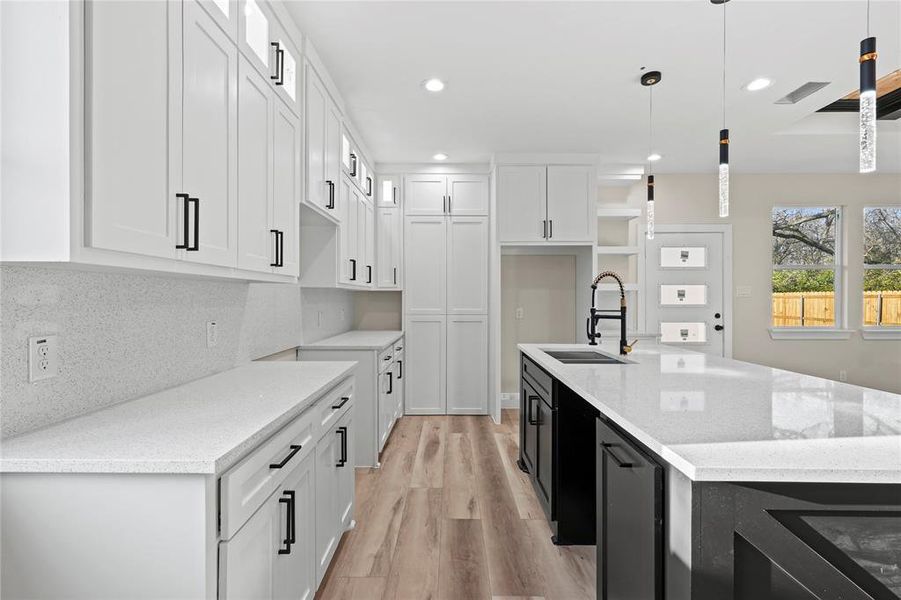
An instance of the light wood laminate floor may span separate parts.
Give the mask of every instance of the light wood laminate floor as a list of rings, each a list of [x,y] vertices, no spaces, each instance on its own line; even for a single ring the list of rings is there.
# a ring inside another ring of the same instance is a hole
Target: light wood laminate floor
[[[518,410],[503,410],[503,424],[497,425],[487,416],[406,416],[399,420],[384,451],[381,468],[356,470],[356,528],[346,533],[316,598],[322,600],[418,600],[521,599],[574,600],[595,598],[595,546],[553,546],[551,532],[527,476],[515,466],[518,455]]]

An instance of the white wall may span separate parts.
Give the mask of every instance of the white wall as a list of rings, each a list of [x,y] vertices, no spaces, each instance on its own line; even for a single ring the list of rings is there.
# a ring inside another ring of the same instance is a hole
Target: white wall
[[[348,330],[353,325],[353,292],[334,290],[304,290],[291,284],[250,284],[237,281],[189,278],[69,268],[2,266],[0,274],[0,436],[6,437],[200,378],[298,345],[306,334],[316,339]],[[27,338],[47,334],[60,335],[60,374],[55,378],[30,384],[27,379]],[[219,343],[211,349],[206,347],[206,322],[217,321]],[[323,328],[314,327],[317,310],[324,311]]]
[[[860,292],[863,278],[862,211],[864,206],[901,204],[901,174],[840,175],[740,174],[731,178],[730,218],[717,218],[717,183],[715,175],[659,175],[655,182],[655,206],[658,223],[733,223],[733,286],[750,286],[751,297],[733,298],[734,358],[837,380],[840,370],[846,370],[849,383],[901,393],[901,341],[863,340],[856,331],[849,340],[811,341],[771,340],[769,333],[771,306],[771,211],[774,205],[820,205],[845,207],[844,217],[847,306],[847,327],[856,330],[861,326],[862,301]],[[644,183],[634,185],[630,193],[630,202],[640,206],[646,197]]]
[[[354,293],[355,311],[353,329],[370,330],[402,330],[402,293],[398,291],[362,291]]]

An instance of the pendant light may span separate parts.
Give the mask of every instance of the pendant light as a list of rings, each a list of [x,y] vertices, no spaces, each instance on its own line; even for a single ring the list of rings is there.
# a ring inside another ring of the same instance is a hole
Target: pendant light
[[[729,131],[726,127],[726,9],[725,4],[730,0],[710,0],[712,4],[723,5],[723,60],[722,83],[722,95],[723,127],[720,131],[719,142],[719,168],[718,181],[719,217],[729,217]]]
[[[653,149],[652,143],[653,137],[653,86],[660,82],[662,76],[660,71],[652,71],[643,74],[640,81],[643,86],[648,87],[649,93],[649,116],[648,139],[648,156],[647,197],[647,239],[653,239],[655,231],[654,179],[654,175],[651,173],[652,161],[651,157]]]
[[[860,78],[859,101],[859,172],[864,173],[876,171],[876,63],[876,38],[869,35],[870,17],[870,1],[867,0],[867,37],[860,42],[859,73]]]

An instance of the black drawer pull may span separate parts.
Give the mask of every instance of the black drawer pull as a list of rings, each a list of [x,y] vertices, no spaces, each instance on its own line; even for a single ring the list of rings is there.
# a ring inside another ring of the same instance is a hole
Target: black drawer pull
[[[356,279],[356,263],[357,263],[356,259],[349,259],[352,267],[352,272],[350,277],[350,281],[355,281]]]
[[[199,198],[189,197],[186,202],[191,203],[193,202],[195,207],[193,228],[194,232],[194,239],[193,244],[188,246],[185,250],[190,251],[198,251],[199,249]],[[187,220],[187,211],[186,213],[186,222]]]
[[[174,246],[178,249],[188,249],[188,242],[190,234],[189,231],[189,194],[177,193],[176,197],[183,200],[183,243]]]
[[[403,360],[397,360],[398,368],[399,366],[398,380],[401,380],[403,377]]]
[[[291,554],[292,544],[296,543],[296,517],[295,490],[283,491],[283,496],[278,499],[280,504],[286,504],[286,511],[287,533],[285,538],[282,543],[286,546],[278,549],[278,554]]]
[[[337,429],[336,433],[341,435],[341,457],[339,461],[336,465],[336,467],[344,467],[347,462],[347,426],[342,426]]]
[[[341,397],[341,401],[338,405],[333,405],[332,408],[333,410],[337,410],[343,407],[350,399],[349,395],[348,397]]]
[[[325,207],[328,209],[335,209],[335,185],[333,181],[327,180],[326,183],[329,188],[329,204]]]
[[[274,234],[275,249],[274,254],[274,262],[269,263],[271,267],[277,267],[281,266],[279,259],[279,231],[275,229],[270,229],[270,233]]]
[[[403,348],[403,346],[396,346],[395,349],[395,351],[401,351]]]
[[[631,468],[635,465],[633,463],[621,460],[612,450],[614,444],[603,442],[602,441],[601,446],[603,450],[614,462],[619,468]]]
[[[367,270],[368,274],[367,283],[372,283],[372,267],[371,265],[367,265]]]
[[[293,444],[289,446],[291,452],[279,463],[273,463],[269,465],[269,469],[280,469],[284,467],[297,453],[303,447],[300,445],[296,445]]]
[[[389,386],[387,392],[388,395],[391,395],[393,392],[393,373],[389,370],[387,373]]]
[[[392,357],[392,355],[388,355],[383,358],[383,361],[390,361]]]

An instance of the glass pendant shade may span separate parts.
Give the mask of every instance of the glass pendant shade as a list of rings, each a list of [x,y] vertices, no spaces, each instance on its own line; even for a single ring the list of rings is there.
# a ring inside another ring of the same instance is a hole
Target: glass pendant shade
[[[719,204],[719,217],[729,217],[729,138],[728,129],[724,129],[720,132],[719,155],[720,153],[719,170],[718,190]]]
[[[655,217],[654,194],[654,175],[648,175],[647,182],[647,239],[654,239],[655,229]]]
[[[859,132],[859,172],[864,173],[872,172],[876,170],[876,71],[876,37],[868,37],[860,42],[860,57]]]

